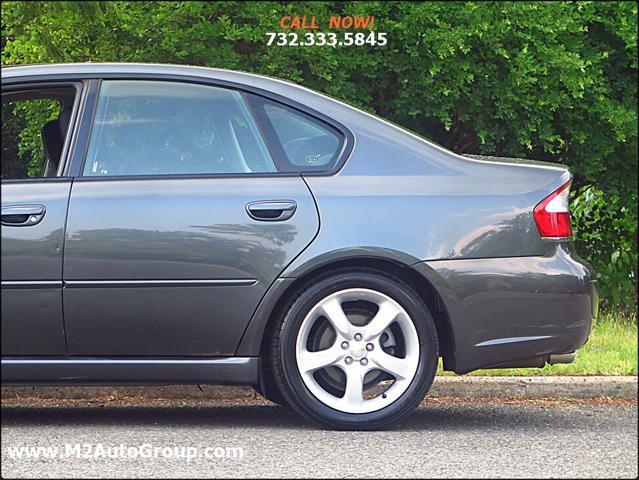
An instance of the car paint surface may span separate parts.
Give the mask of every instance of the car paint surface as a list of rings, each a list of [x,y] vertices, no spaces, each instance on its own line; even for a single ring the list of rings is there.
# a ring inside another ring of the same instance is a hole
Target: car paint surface
[[[59,258],[51,260],[51,246],[63,231],[41,233],[33,253],[18,262],[10,245],[5,252],[5,231],[8,239],[17,228],[3,227],[3,304],[27,300],[8,300],[18,289],[7,289],[9,281],[60,281],[59,293],[64,299],[64,319],[51,316],[48,331],[58,330],[49,347],[49,355],[183,357],[259,356],[263,333],[278,301],[289,293],[296,280],[326,266],[356,259],[381,259],[410,270],[435,288],[445,308],[446,322],[452,336],[452,351],[446,352],[447,368],[462,372],[535,356],[573,351],[585,343],[596,308],[592,272],[574,253],[570,242],[542,241],[531,214],[535,205],[571,178],[565,167],[530,161],[468,158],[454,154],[381,119],[297,85],[257,75],[197,67],[133,64],[77,64],[3,68],[2,87],[23,82],[125,78],[196,82],[247,89],[307,108],[340,124],[350,133],[338,170],[324,174],[220,176],[75,179],[70,192],[63,269]],[[299,210],[286,222],[268,224],[252,221],[244,210],[246,203],[258,200],[295,200]],[[51,184],[70,185],[64,182],[8,182],[9,192]],[[9,324],[12,339],[21,331],[16,325],[33,320],[17,316],[8,321],[3,313],[3,333]],[[23,355],[25,350],[4,344],[2,355]],[[74,176],[80,171],[76,154],[65,175]],[[16,201],[3,185],[2,206]],[[57,267],[53,270],[40,270],[43,260]],[[57,304],[48,298],[52,314]],[[61,331],[65,348],[59,349]],[[5,256],[11,267],[5,271]]]
[[[0,244],[1,258],[0,264],[2,283],[1,305],[2,319],[1,325],[2,355],[64,355],[66,350],[62,314],[62,273],[64,234],[64,224],[71,185],[71,180],[54,180],[2,185],[2,206],[37,204],[46,205],[46,212],[42,220],[36,225],[25,227],[2,227],[2,240]]]
[[[264,178],[249,176],[245,178],[154,179],[97,181],[76,181],[73,186],[67,224],[63,280],[71,285],[65,290],[64,307],[69,353],[75,355],[190,355],[211,356],[232,355],[254,310],[267,289],[294,257],[310,243],[319,229],[319,220],[313,199],[304,181],[298,177]],[[291,220],[283,222],[262,222],[251,219],[244,208],[251,201],[276,199],[282,196],[297,203],[296,213]],[[163,335],[148,336],[154,329]],[[86,312],[92,310],[91,320],[87,321]]]

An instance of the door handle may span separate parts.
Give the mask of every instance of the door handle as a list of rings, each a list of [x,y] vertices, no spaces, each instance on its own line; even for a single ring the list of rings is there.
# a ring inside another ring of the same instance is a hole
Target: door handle
[[[252,202],[246,205],[246,210],[249,216],[254,219],[260,221],[284,221],[290,219],[295,213],[297,206],[296,201],[260,201]]]
[[[40,205],[20,205],[16,206],[1,207],[1,224],[7,226],[30,226],[38,224],[43,218],[46,212],[45,206]]]

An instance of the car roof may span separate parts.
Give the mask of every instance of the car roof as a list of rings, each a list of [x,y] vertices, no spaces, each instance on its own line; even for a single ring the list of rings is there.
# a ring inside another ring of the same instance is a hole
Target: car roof
[[[176,75],[197,76],[207,78],[238,77],[237,79],[254,77],[269,78],[274,81],[294,84],[270,77],[232,70],[188,65],[145,63],[87,62],[81,63],[36,64],[2,66],[2,77],[10,78],[18,76],[33,75],[52,75],[77,74],[84,75],[121,74],[157,74]]]
[[[224,69],[184,65],[137,63],[98,63],[88,62],[86,63],[43,64],[7,66],[3,66],[1,72],[2,79],[9,79],[23,77],[53,77],[78,76],[87,78],[105,76],[148,75],[174,77],[195,77],[241,84],[267,90],[277,94],[287,95],[293,93],[322,97],[329,101],[336,101],[324,95],[288,81],[272,77],[245,72]]]

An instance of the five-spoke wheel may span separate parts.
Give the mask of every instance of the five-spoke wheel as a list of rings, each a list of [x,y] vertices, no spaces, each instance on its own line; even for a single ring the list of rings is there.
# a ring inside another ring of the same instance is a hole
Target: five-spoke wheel
[[[436,330],[430,314],[417,293],[402,281],[382,272],[367,270],[335,272],[305,287],[288,306],[273,333],[270,366],[277,387],[288,404],[301,413],[328,426],[349,429],[363,429],[378,428],[398,420],[418,405],[432,383],[437,364],[438,350]]]
[[[307,388],[323,403],[337,410],[349,413],[363,413],[381,409],[398,399],[411,382],[417,369],[419,357],[419,342],[415,327],[409,315],[399,303],[379,291],[361,288],[352,288],[336,292],[321,300],[306,316],[299,331],[296,344],[296,357],[298,369]],[[328,348],[315,349],[314,335],[319,329],[315,326],[327,321],[332,329]],[[341,369],[341,375],[334,371],[341,379],[338,396],[332,386],[325,384],[318,373],[331,368]],[[385,340],[394,337],[393,346],[384,346]],[[369,315],[361,315],[362,311],[368,311]]]

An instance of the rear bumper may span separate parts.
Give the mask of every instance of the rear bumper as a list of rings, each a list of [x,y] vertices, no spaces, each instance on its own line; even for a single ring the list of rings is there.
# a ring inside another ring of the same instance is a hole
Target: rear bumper
[[[542,366],[553,355],[575,352],[588,340],[593,320],[598,314],[598,295],[592,269],[576,256],[570,244],[550,244],[547,255],[540,257],[522,257],[429,261],[412,266],[434,285],[441,297],[447,313],[453,352],[444,352],[444,368],[459,373],[464,373],[481,368],[497,368],[510,365],[527,366],[526,362],[532,360]]]

